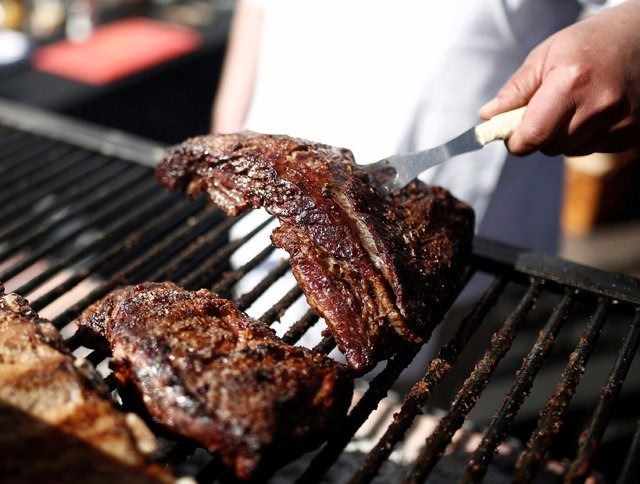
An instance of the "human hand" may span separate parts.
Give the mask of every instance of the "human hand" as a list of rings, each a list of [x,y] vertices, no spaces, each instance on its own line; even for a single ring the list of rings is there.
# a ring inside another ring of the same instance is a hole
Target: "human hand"
[[[486,119],[505,111],[529,104],[522,123],[507,142],[509,151],[520,156],[539,150],[550,155],[564,154],[576,156],[599,152],[621,151],[640,144],[640,0],[628,0],[621,5],[604,11],[558,32],[537,46],[529,55],[521,67],[502,88],[494,99],[480,109],[480,116]]]

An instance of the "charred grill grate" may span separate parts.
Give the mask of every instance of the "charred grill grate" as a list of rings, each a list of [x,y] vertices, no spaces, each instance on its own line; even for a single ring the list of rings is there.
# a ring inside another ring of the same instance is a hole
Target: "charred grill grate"
[[[267,242],[273,219],[264,218],[251,222],[252,213],[245,217],[249,228],[234,234],[238,222],[209,207],[202,198],[192,201],[165,192],[152,180],[150,165],[159,147],[0,101],[0,279],[6,287],[27,297],[33,307],[61,329],[68,346],[79,356],[85,356],[100,369],[109,385],[114,384],[106,369],[108,355],[84,348],[69,322],[88,305],[120,285],[150,280],[172,280],[190,289],[207,287],[236,300],[242,309],[263,308],[255,317],[276,326],[293,306],[304,307],[301,290],[291,282],[287,260]],[[480,443],[471,451],[461,481],[481,481],[501,442],[509,435],[543,365],[551,359],[560,359],[562,370],[553,384],[515,464],[514,482],[533,481],[566,422],[570,405],[593,353],[607,343],[614,353],[600,392],[591,391],[589,410],[573,448],[565,453],[565,482],[581,482],[590,474],[640,339],[640,284],[633,278],[602,272],[477,238],[472,263],[464,275],[462,287],[480,274],[492,279],[450,338],[439,350],[390,417],[378,431],[369,450],[346,480],[357,484],[372,481],[404,440],[443,379],[460,369],[459,359],[498,305],[508,306],[510,313],[502,320],[473,367],[433,431],[421,436],[423,445],[405,474],[406,482],[422,482],[430,474],[476,404],[486,392],[500,362],[515,346],[542,301],[555,301],[555,306],[537,310],[544,323],[527,347],[510,386],[481,435]],[[294,479],[303,482],[318,482],[338,459],[416,355],[414,350],[393,357],[371,380],[336,435],[311,457]],[[166,439],[166,463],[205,482],[217,479],[219,462],[191,443],[173,441]],[[306,308],[280,332],[286,342],[295,343],[320,324],[318,316]],[[640,464],[640,427],[625,451],[624,465],[614,477],[623,482],[635,482]],[[578,304],[583,310],[577,317],[581,331],[564,339],[561,357],[552,353],[559,336]],[[621,343],[617,332],[604,343],[601,337],[614,317],[629,324]],[[316,338],[313,349],[329,354],[336,346],[332,337]],[[520,292],[517,304],[505,297],[506,289],[516,287]],[[252,274],[254,282],[249,287],[240,285]],[[283,287],[275,296],[269,293],[278,283]],[[238,262],[232,259],[242,250],[247,254]]]

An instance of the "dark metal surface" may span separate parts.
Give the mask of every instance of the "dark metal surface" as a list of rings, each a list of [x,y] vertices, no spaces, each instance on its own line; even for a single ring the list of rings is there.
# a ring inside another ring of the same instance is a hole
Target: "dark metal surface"
[[[33,306],[62,330],[68,346],[105,370],[109,354],[87,350],[69,322],[90,304],[118,286],[150,280],[171,280],[189,289],[208,287],[235,301],[266,324],[279,326],[283,340],[294,345],[320,329],[321,319],[302,303],[303,293],[290,277],[287,258],[270,245],[267,236],[270,218],[263,218],[238,232],[239,221],[227,218],[201,198],[193,200],[165,192],[153,182],[149,165],[157,158],[158,146],[47,115],[0,102],[0,252],[0,279],[8,289],[25,295]],[[640,285],[635,278],[607,273],[481,238],[475,240],[474,253],[459,290],[472,278],[489,275],[492,281],[447,342],[414,380],[399,406],[344,482],[363,483],[373,481],[388,463],[395,449],[400,448],[443,381],[460,370],[461,358],[486,324],[492,323],[493,338],[486,342],[449,408],[431,433],[419,436],[424,446],[404,474],[407,482],[422,482],[430,475],[470,413],[491,387],[491,381],[505,356],[524,349],[503,400],[494,402],[495,412],[457,477],[468,483],[480,481],[493,462],[496,450],[513,428],[545,366],[561,347],[568,357],[549,394],[538,407],[540,413],[512,470],[516,482],[531,482],[553,450],[553,444],[568,424],[566,419],[578,387],[588,373],[591,356],[607,344],[616,356],[601,393],[592,392],[589,414],[579,424],[580,442],[562,457],[574,460],[566,465],[566,482],[580,482],[591,472],[640,340]],[[420,350],[411,346],[381,366],[351,410],[344,424],[324,446],[314,453],[291,481],[319,483],[345,454],[345,450]],[[202,482],[214,481],[220,474],[220,462],[192,443],[163,438],[167,449],[162,461]],[[633,482],[640,464],[640,430],[617,474],[623,482]],[[633,321],[623,342],[601,336],[613,316]],[[332,336],[317,336],[310,343],[315,351],[328,354],[337,346]],[[560,340],[577,304],[581,307],[579,331]],[[488,318],[498,307],[509,308],[501,319]],[[519,302],[507,298],[510,287],[520,289]],[[522,332],[539,332],[532,342],[521,341]],[[543,323],[539,329],[533,319],[535,312]],[[279,283],[283,288],[273,296],[270,291]],[[113,378],[105,371],[105,381],[113,386]],[[296,316],[291,308],[302,305]]]

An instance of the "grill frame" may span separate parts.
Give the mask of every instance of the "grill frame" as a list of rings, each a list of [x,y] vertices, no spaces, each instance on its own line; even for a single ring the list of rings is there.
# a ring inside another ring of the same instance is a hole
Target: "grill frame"
[[[233,221],[217,210],[207,211],[205,200],[188,201],[162,192],[147,175],[165,150],[163,146],[113,130],[107,130],[0,99],[0,185],[11,188],[0,196],[6,205],[0,207],[0,221],[5,222],[59,187],[64,191],[55,203],[0,227],[0,281],[9,281],[38,261],[64,249],[68,252],[53,259],[48,268],[16,287],[25,296],[65,269],[70,272],[69,278],[32,300],[33,309],[40,311],[94,274],[104,274],[104,281],[51,320],[60,329],[89,304],[121,284],[171,277],[189,289],[205,285],[228,297],[235,283],[275,253],[268,245],[238,269],[224,272],[229,256],[269,224],[267,220],[235,240],[227,240]],[[581,482],[590,471],[594,447],[602,438],[640,339],[640,279],[606,272],[476,236],[471,265],[463,279],[461,290],[477,271],[494,276],[493,282],[451,338],[431,361],[426,373],[405,397],[397,415],[349,482],[369,482],[404,436],[439,382],[456,366],[458,358],[508,284],[525,285],[528,291],[504,324],[434,432],[405,482],[422,482],[465,419],[503,356],[507,353],[540,292],[555,292],[562,297],[520,368],[513,385],[490,423],[461,480],[473,483],[481,479],[498,444],[504,439],[570,310],[577,300],[594,307],[593,313],[571,355],[555,391],[542,410],[538,428],[521,457],[515,480],[523,483],[534,477],[539,462],[538,453],[547,452],[572,396],[611,311],[624,314],[633,321],[579,444],[577,457],[568,466],[567,482]],[[417,348],[391,358],[353,408],[343,428],[313,458],[309,467],[298,477],[298,482],[316,482],[324,475],[417,353]],[[235,299],[242,309],[248,308],[287,272],[287,261],[282,260],[254,287]],[[296,285],[259,317],[268,324],[274,324],[302,294]],[[309,310],[283,334],[284,341],[295,344],[320,319]],[[621,482],[631,482],[640,464],[640,425],[620,476]],[[179,441],[165,459],[179,462],[195,452],[196,445]],[[198,470],[198,478],[203,482],[216,477],[220,464],[214,457]],[[331,336],[322,339],[313,349],[327,354],[336,347]],[[78,155],[49,171],[39,171],[70,151]],[[54,233],[88,210],[94,210],[66,233]],[[65,213],[32,228],[31,223],[57,213],[62,204],[70,206]],[[77,246],[71,243],[98,226],[89,243]],[[82,343],[74,333],[66,336],[67,345],[75,351]],[[107,356],[94,350],[87,358],[97,365]],[[70,191],[63,190],[86,176],[91,181]],[[110,216],[133,204],[129,213],[110,222]],[[45,140],[45,146],[26,149],[35,137]],[[110,201],[113,194],[131,188],[131,193]],[[31,194],[12,206],[10,202],[27,191]],[[24,245],[41,247],[21,256]],[[110,174],[109,183],[101,184],[102,173]],[[17,262],[6,265],[6,259],[21,255]],[[105,171],[90,174],[94,165]],[[118,260],[117,272],[107,270]],[[64,178],[51,183],[57,172]],[[33,165],[24,163],[42,155]],[[171,257],[168,264],[159,257]]]

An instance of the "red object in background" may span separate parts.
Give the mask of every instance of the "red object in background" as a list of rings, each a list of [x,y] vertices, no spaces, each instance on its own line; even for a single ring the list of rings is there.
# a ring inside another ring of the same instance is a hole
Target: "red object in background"
[[[47,73],[94,85],[105,85],[171,59],[193,52],[202,44],[199,33],[189,28],[143,18],[130,18],[125,20],[114,22],[97,28],[92,36],[86,42],[77,44],[66,41],[59,41],[40,48],[36,51],[32,61],[34,68]]]

